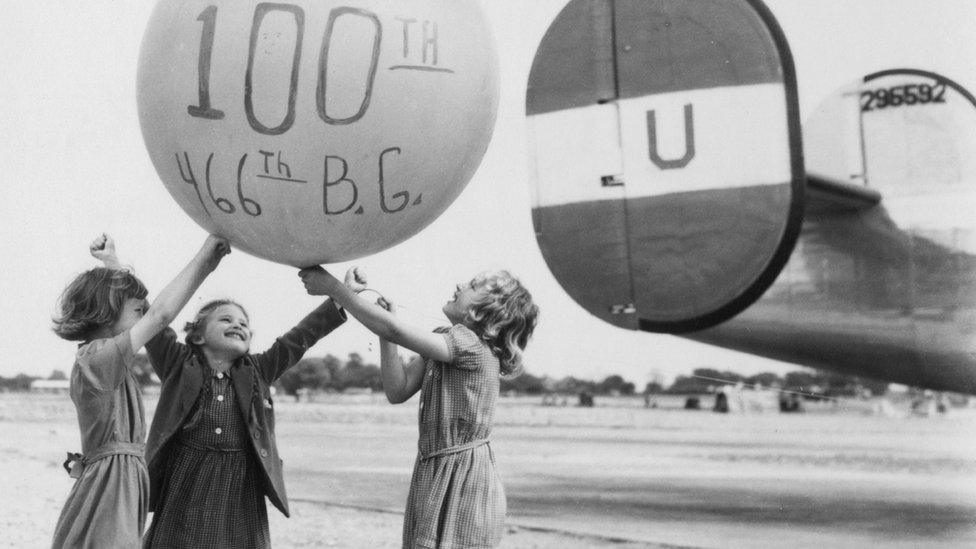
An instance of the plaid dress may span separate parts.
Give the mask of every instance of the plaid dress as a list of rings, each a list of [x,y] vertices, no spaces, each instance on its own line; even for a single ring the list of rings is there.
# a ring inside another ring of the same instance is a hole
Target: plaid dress
[[[263,481],[250,447],[246,425],[235,402],[235,392],[229,376],[210,370],[210,390],[205,390],[197,412],[179,434],[168,457],[160,502],[144,540],[144,548],[214,548],[245,549],[270,547],[270,539],[267,511],[264,500]]]
[[[403,548],[439,548],[443,549],[496,547],[500,544],[506,507],[504,490],[496,471],[494,457],[488,441],[499,391],[499,361],[483,341],[467,327],[459,324],[442,331],[454,360],[450,364],[427,359],[421,390],[418,454],[415,464],[405,514],[403,533]]]

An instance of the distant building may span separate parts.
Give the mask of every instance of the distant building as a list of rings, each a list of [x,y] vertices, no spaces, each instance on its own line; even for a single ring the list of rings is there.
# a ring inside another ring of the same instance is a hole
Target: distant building
[[[65,379],[61,380],[46,380],[38,379],[31,382],[29,388],[30,392],[53,393],[65,393],[69,392],[70,386],[70,380]]]

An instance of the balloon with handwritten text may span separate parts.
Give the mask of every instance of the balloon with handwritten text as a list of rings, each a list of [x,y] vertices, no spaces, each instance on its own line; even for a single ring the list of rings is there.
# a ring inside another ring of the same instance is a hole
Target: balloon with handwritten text
[[[233,245],[255,256],[298,267],[349,260],[381,251],[408,239],[432,222],[453,202],[476,171],[491,138],[498,104],[498,65],[489,26],[476,0],[295,0],[284,4],[239,0],[160,0],[152,13],[143,40],[138,69],[138,109],[145,143],[154,165],[168,191],[191,218],[209,232],[227,237]]]

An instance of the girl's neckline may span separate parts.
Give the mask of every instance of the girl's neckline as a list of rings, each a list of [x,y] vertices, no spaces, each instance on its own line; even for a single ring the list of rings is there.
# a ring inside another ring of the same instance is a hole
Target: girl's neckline
[[[212,372],[212,376],[218,373],[227,375],[237,362],[237,359],[228,363],[222,362],[212,362],[202,352],[197,354],[198,359],[203,367],[208,369]]]
[[[233,362],[229,363],[208,363],[208,365],[213,372],[222,374],[227,375],[233,366]]]

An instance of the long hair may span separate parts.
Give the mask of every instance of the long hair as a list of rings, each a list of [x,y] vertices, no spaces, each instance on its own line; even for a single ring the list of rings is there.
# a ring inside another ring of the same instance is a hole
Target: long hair
[[[506,270],[478,274],[471,282],[476,287],[484,287],[487,291],[484,297],[474,302],[467,313],[465,324],[479,335],[489,346],[500,361],[501,375],[512,376],[522,372],[522,354],[536,326],[540,308],[535,305],[529,292],[520,282]]]
[[[85,341],[91,338],[97,331],[118,321],[127,299],[145,299],[148,294],[146,287],[135,275],[126,270],[98,267],[78,275],[65,289],[59,299],[59,314],[52,318],[54,331],[59,337],[71,341]]]

